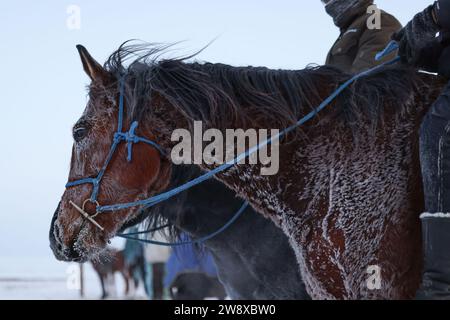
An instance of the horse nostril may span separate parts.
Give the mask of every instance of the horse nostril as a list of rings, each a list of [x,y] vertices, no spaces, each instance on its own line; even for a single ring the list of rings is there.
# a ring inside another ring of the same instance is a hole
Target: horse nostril
[[[72,245],[71,247],[64,249],[63,254],[72,261],[76,262],[81,261],[81,257],[80,253],[76,250],[75,251]]]

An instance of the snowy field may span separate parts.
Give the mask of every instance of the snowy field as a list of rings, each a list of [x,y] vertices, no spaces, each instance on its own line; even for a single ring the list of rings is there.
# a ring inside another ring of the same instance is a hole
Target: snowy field
[[[78,284],[79,265],[72,263],[65,263],[56,261],[52,256],[47,257],[31,258],[14,257],[8,258],[0,257],[0,299],[4,300],[17,299],[57,300],[66,299],[98,299],[101,295],[100,283],[95,272],[89,264],[84,264],[84,298],[80,297],[80,292],[77,288]],[[115,278],[116,284],[117,299],[123,298],[123,281],[117,273]],[[138,291],[135,297],[143,299],[143,292]]]

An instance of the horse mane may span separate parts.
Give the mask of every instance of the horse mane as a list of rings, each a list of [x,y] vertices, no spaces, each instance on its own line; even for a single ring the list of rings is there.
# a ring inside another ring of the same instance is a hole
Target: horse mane
[[[170,52],[172,45],[148,44],[129,44],[125,42],[105,61],[104,68],[118,79],[126,78],[125,98],[127,102],[128,117],[139,121],[147,112],[150,105],[152,92],[156,92],[165,98],[188,119],[201,121],[212,127],[221,128],[224,119],[230,119],[244,127],[246,122],[254,120],[256,114],[262,117],[270,117],[274,128],[284,128],[293,124],[301,117],[315,108],[329,93],[352,76],[330,66],[310,66],[302,70],[272,70],[265,67],[234,67],[222,64],[186,62],[197,55],[172,58],[162,58]],[[414,107],[413,94],[429,92],[431,87],[438,87],[436,77],[432,81],[408,67],[398,64],[383,68],[355,82],[337,98],[333,111],[328,119],[339,119],[352,127],[357,127],[363,123],[362,118],[369,119],[374,129],[378,126],[387,104],[403,111],[408,103]],[[152,208],[143,209],[139,217],[125,226],[133,225],[146,217],[145,221],[149,229],[168,223],[166,219],[160,212],[162,204]],[[174,186],[188,180],[184,175],[193,173],[189,169],[173,171],[172,182]],[[179,231],[173,226],[169,228],[170,239],[179,239]],[[318,118],[324,117],[319,113]]]
[[[152,93],[157,93],[162,96],[189,120],[201,121],[212,127],[220,129],[229,120],[244,128],[255,119],[255,115],[271,119],[272,128],[284,128],[293,124],[300,118],[315,108],[329,93],[352,76],[330,66],[309,66],[302,70],[274,70],[263,67],[237,67],[221,64],[185,62],[197,55],[177,58],[161,58],[169,52],[170,45],[145,44],[131,45],[125,43],[106,60],[104,68],[119,79],[125,76],[127,80],[126,97],[130,118],[138,120],[146,114],[150,105]],[[398,64],[383,68],[357,81],[341,94],[336,101],[338,108],[334,108],[333,115],[343,119],[348,125],[357,125],[362,117],[366,117],[376,126],[388,101],[401,108],[410,100],[414,91],[427,89],[431,85],[422,80],[421,76],[413,69]]]

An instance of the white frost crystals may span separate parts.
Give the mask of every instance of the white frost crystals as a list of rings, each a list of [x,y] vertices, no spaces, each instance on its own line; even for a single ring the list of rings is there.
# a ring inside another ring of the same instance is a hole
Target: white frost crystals
[[[423,213],[420,217],[420,219],[433,218],[450,218],[450,213]]]
[[[222,131],[217,129],[209,129],[203,132],[203,125],[201,121],[194,121],[193,138],[190,131],[186,129],[177,129],[172,132],[171,142],[180,142],[172,148],[171,155],[172,163],[177,164],[220,165],[226,163],[249,164],[253,165],[262,164],[260,171],[261,175],[269,176],[277,174],[279,170],[279,140],[275,139],[269,144],[264,143],[272,137],[278,136],[280,130],[276,129],[271,129],[269,134],[268,129],[249,129],[245,131],[242,129],[225,129],[225,138]],[[247,157],[240,157],[248,150],[253,150]],[[209,143],[203,149],[203,143]],[[268,146],[270,146],[270,156],[268,152]],[[262,147],[256,149],[259,144]],[[238,162],[235,158],[239,158]]]

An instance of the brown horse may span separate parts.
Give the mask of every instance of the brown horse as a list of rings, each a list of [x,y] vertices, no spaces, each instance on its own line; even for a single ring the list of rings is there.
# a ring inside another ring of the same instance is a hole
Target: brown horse
[[[100,281],[102,292],[101,298],[104,299],[115,293],[111,292],[110,291],[112,283],[114,286],[114,276],[117,272],[121,274],[123,278],[125,286],[124,295],[127,296],[129,292],[130,284],[132,280],[131,272],[131,268],[125,264],[123,252],[112,248],[107,248],[104,257],[108,256],[108,260],[102,259],[96,259],[91,261],[92,266],[97,273]]]
[[[436,77],[419,73],[401,66],[393,66],[374,73],[357,81],[324,111],[304,126],[280,141],[280,171],[274,176],[260,176],[260,165],[237,165],[216,177],[250,202],[253,207],[280,226],[289,237],[296,254],[309,294],[315,299],[399,299],[412,297],[419,284],[421,267],[421,247],[419,214],[424,210],[418,152],[418,132],[422,118],[444,84]],[[169,154],[175,143],[171,141],[171,134],[177,127],[192,131],[194,120],[202,121],[205,128],[229,129],[242,128],[266,129],[287,127],[313,109],[350,76],[330,67],[309,68],[299,71],[273,70],[251,67],[239,68],[218,64],[188,63],[182,59],[154,60],[161,52],[154,48],[125,66],[123,62],[144,48],[122,47],[111,56],[102,68],[83,47],[78,46],[85,71],[92,80],[88,105],[74,128],[74,142],[69,181],[96,175],[106,158],[116,126],[118,114],[118,80],[126,74],[125,101],[125,130],[133,120],[139,121],[138,134],[157,142]],[[56,255],[69,260],[84,260],[98,254],[121,227],[137,213],[133,208],[98,214],[94,219],[104,227],[102,231],[81,216],[68,201],[81,205],[90,195],[92,187],[86,184],[67,189],[62,196],[60,209],[54,225],[58,243]],[[135,144],[131,163],[126,161],[126,146],[122,144],[112,159],[101,184],[98,200],[102,205],[134,201],[156,194],[168,185],[172,161],[147,144]],[[379,290],[368,285],[368,269],[374,265],[379,268],[381,285]],[[94,207],[85,209],[93,213]],[[202,165],[208,171],[212,167]]]

